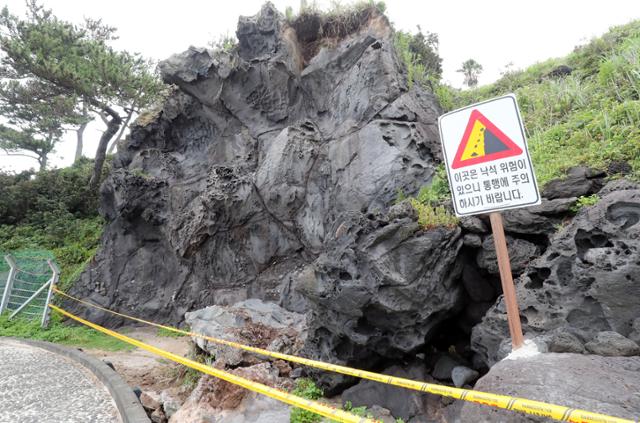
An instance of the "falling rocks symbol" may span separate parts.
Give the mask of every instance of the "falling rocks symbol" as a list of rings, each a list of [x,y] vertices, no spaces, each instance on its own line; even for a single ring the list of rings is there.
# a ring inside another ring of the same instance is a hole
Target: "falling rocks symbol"
[[[464,134],[451,167],[455,169],[471,165],[488,162],[503,158],[515,156],[522,154],[522,149],[518,146],[505,134],[477,110],[473,110],[471,114]]]

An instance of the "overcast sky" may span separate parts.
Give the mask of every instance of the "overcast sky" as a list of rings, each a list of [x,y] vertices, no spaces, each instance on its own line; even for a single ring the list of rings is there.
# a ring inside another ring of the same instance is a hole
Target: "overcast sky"
[[[438,33],[440,40],[440,54],[443,59],[444,80],[457,87],[462,85],[462,76],[456,71],[464,60],[472,57],[485,67],[480,79],[480,84],[494,82],[510,61],[518,69],[549,58],[566,55],[576,46],[607,31],[609,27],[640,18],[640,1],[632,0],[584,1],[572,0],[501,1],[497,0],[469,1],[444,0],[438,1],[387,0],[387,13],[396,28],[413,32],[419,24],[423,30]],[[189,45],[202,46],[224,34],[235,34],[238,15],[254,15],[259,9],[263,0],[208,1],[186,0],[173,1],[155,0],[43,0],[46,7],[52,9],[58,17],[80,23],[84,17],[102,18],[104,22],[117,27],[120,39],[115,42],[115,47],[141,53],[147,57],[158,61],[186,49]],[[50,159],[53,166],[61,167],[71,163],[75,147],[73,133],[57,149]],[[28,159],[9,158],[0,154],[0,170],[18,170],[36,167],[36,162]],[[87,155],[92,156],[104,124],[96,122],[87,131],[85,149]],[[23,0],[12,0],[5,3],[13,14],[22,14],[25,8]],[[289,5],[297,12],[300,0],[272,0],[282,12]],[[328,7],[331,1],[316,1],[318,5]]]

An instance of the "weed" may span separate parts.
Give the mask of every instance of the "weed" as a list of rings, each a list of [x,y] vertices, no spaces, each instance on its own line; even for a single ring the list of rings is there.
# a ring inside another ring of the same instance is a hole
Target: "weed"
[[[356,415],[357,416],[368,418],[373,418],[373,415],[369,412],[368,411],[366,406],[353,407],[351,401],[346,401],[343,407],[343,410],[351,413]]]
[[[292,393],[294,395],[312,400],[317,400],[323,396],[324,394],[323,390],[317,386],[313,380],[306,378],[301,378],[296,381],[296,386]],[[292,407],[290,414],[290,423],[314,423],[322,421],[322,416],[312,412],[295,407]]]
[[[601,198],[596,194],[588,196],[582,196],[578,198],[576,202],[572,205],[570,209],[573,213],[577,213],[581,208],[595,205]]]

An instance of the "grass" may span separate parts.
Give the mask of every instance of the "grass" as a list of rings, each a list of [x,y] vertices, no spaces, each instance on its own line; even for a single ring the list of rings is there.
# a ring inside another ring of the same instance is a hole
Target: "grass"
[[[492,84],[469,90],[459,90],[440,84],[434,90],[441,104],[446,111],[512,92],[516,95],[523,116],[532,157],[539,185],[543,186],[551,180],[565,175],[568,168],[578,165],[585,165],[604,170],[615,163],[626,162],[631,169],[628,176],[634,179],[640,179],[640,20],[612,28],[609,32],[576,49],[566,57],[547,60],[523,70],[505,72],[501,79]],[[550,72],[560,65],[566,65],[574,69],[570,75],[558,77],[550,76]]]
[[[187,335],[169,330],[164,328],[158,328],[157,331],[157,336],[161,337],[176,338],[187,336]]]
[[[38,340],[52,342],[70,346],[92,349],[97,349],[109,351],[115,351],[132,350],[134,347],[90,328],[64,322],[59,315],[53,313],[48,328],[44,329],[40,327],[40,320],[28,320],[17,318],[9,320],[7,314],[0,315],[0,336]]]

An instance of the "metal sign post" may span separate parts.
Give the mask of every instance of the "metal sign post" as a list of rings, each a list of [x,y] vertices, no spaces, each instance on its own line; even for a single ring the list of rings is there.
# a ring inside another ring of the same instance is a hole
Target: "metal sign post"
[[[439,118],[439,124],[442,147],[450,185],[454,209],[457,216],[468,216],[488,213],[490,218],[510,332],[514,350],[523,345],[523,337],[518,307],[502,219],[501,211],[540,204],[540,196],[526,142],[524,129],[515,96],[511,94],[449,112]]]

